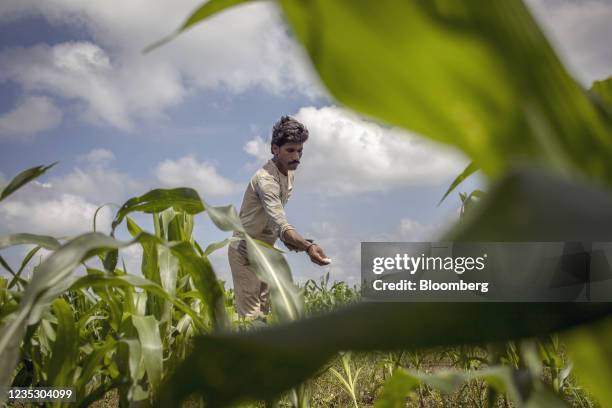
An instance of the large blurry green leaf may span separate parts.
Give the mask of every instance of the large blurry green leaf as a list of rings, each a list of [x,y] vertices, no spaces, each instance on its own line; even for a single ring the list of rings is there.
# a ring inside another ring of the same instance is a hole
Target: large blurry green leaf
[[[595,94],[610,110],[612,113],[612,76],[604,80],[595,81],[592,85],[591,90],[590,88],[591,93]]]
[[[148,213],[160,212],[168,208],[173,208],[191,214],[196,214],[204,211],[204,207],[200,198],[197,192],[190,188],[177,188],[173,189],[158,189],[152,190],[141,196],[135,197],[130,199],[123,204],[117,213],[115,218],[112,223],[112,229],[113,233],[116,228],[129,213],[137,211]]]
[[[578,168],[593,177],[612,184],[612,136],[612,120],[593,105],[582,89],[567,73],[521,0],[496,0],[483,2],[478,0],[427,0],[400,2],[297,0],[279,0],[298,38],[305,46],[316,69],[332,94],[342,103],[361,112],[443,142],[455,144],[468,154],[487,175],[499,176],[518,158],[532,158],[564,170]]]
[[[612,383],[612,320],[608,319],[598,324],[579,328],[569,333],[564,337],[564,341],[567,345],[569,354],[574,366],[575,373],[580,384],[582,385],[595,396],[599,403],[604,404],[612,401],[612,390],[610,386]]]
[[[141,346],[142,355],[149,382],[154,390],[161,381],[162,371],[163,350],[157,320],[152,316],[141,316],[131,315],[132,323],[138,332],[138,336]]]
[[[23,171],[13,178],[4,188],[0,190],[0,201],[4,200],[4,199],[29,182],[45,173],[50,168],[57,164],[57,162],[55,162],[50,165],[46,166],[37,166]]]
[[[268,399],[302,382],[317,371],[319,367],[339,350],[411,350],[441,345],[476,344],[543,335],[612,314],[612,305],[603,303],[491,303],[484,307],[477,303],[359,303],[328,314],[244,334],[207,336],[198,339],[193,352],[177,369],[166,385],[160,405],[181,400],[196,390],[214,406],[227,405],[241,399]]]

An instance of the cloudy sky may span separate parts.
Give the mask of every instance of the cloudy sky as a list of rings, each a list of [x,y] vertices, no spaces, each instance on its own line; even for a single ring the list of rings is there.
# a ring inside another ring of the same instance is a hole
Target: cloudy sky
[[[331,267],[320,268],[308,262],[303,254],[289,254],[288,259],[298,280],[317,278],[329,270],[335,279],[359,280],[359,242],[391,240],[413,241],[434,239],[457,218],[458,196],[452,196],[439,207],[435,206],[450,182],[468,162],[462,154],[448,147],[435,145],[418,136],[368,121],[338,106],[321,85],[299,45],[293,39],[274,3],[258,2],[223,13],[148,55],[141,54],[143,47],[173,31],[200,1],[150,2],[143,0],[93,2],[68,0],[3,0],[0,4],[0,185],[27,167],[59,161],[50,173],[0,204],[0,234],[27,232],[68,236],[91,230],[93,213],[101,203],[121,203],[154,187],[192,186],[212,205],[233,204],[239,208],[245,186],[252,173],[269,158],[270,127],[281,115],[290,114],[306,124],[311,133],[296,180],[294,194],[286,209],[291,223],[304,235],[318,240],[334,261]],[[584,85],[612,74],[612,48],[607,44],[612,35],[612,1],[529,0],[529,4],[573,75]],[[203,244],[224,238],[202,214],[197,218],[196,239]],[[218,275],[232,283],[224,250],[212,256]],[[138,250],[134,247],[123,254],[132,273],[138,273]],[[113,210],[107,206],[98,217],[98,227],[108,230]],[[483,183],[475,176],[460,188],[468,192]],[[26,249],[20,248],[5,255],[16,264]],[[148,217],[136,217],[146,229],[151,227]]]

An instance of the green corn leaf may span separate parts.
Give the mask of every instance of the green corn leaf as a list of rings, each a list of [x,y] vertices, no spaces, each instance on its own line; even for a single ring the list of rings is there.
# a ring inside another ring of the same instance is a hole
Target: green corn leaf
[[[59,241],[55,238],[50,236],[39,235],[24,233],[15,234],[6,236],[0,236],[0,249],[2,249],[13,246],[30,244],[37,245],[46,249],[53,250],[58,249],[61,245]]]
[[[77,394],[77,404],[87,399],[88,395],[85,388],[95,374],[99,373],[104,360],[105,355],[116,348],[116,340],[110,337],[109,336],[103,344],[93,350],[84,360],[82,364],[83,368],[74,386]]]
[[[2,265],[6,271],[8,271],[12,276],[13,274],[13,278],[17,277],[17,275],[3,257],[0,256],[0,265]]]
[[[235,237],[231,237],[224,240],[217,242],[209,244],[203,252],[203,255],[207,256],[211,254],[213,252],[224,247],[232,242],[239,241],[240,239]]]
[[[226,311],[224,305],[224,292],[217,278],[207,257],[201,257],[194,250],[192,245],[186,242],[181,242],[171,247],[171,251],[179,260],[182,269],[189,274],[192,278],[196,287],[206,302],[208,312],[217,329],[225,329],[229,327]]]
[[[162,370],[163,350],[157,320],[152,316],[141,316],[131,315],[132,323],[138,332],[138,336],[141,346],[142,355],[149,382],[154,390],[159,385],[162,375]]]
[[[158,259],[158,254],[157,243],[154,241],[146,241],[142,240],[140,244],[143,250],[141,265],[141,270],[144,277],[160,286],[161,284],[161,280]],[[164,308],[165,301],[161,298],[157,296],[151,296],[147,298],[147,309],[150,314],[154,314],[156,318],[161,320]],[[142,233],[142,230],[134,221],[127,217],[127,227],[130,234],[135,238]]]
[[[146,399],[148,396],[140,387],[138,383],[141,377],[141,367],[142,355],[141,344],[138,339],[130,337],[125,337],[118,341],[117,354],[118,367],[121,374],[124,378],[119,388],[119,393],[120,405],[127,406],[130,401],[138,401]]]
[[[499,0],[483,2],[476,0],[456,0],[393,2],[300,0],[278,0],[299,41],[304,45],[320,77],[334,97],[344,105],[390,124],[397,125],[434,139],[460,147],[487,175],[498,177],[517,159],[532,159],[566,172],[578,169],[598,180],[612,184],[612,137],[612,116],[604,114],[565,70],[526,7],[521,0]]]
[[[462,172],[461,174],[456,177],[449,187],[446,192],[440,200],[438,206],[442,203],[447,196],[460,184],[467,178],[472,174],[478,170],[478,167],[472,161]]]
[[[206,208],[209,216],[215,225],[220,229],[224,231],[236,231],[244,233],[244,229],[239,218],[238,214],[235,209],[232,205],[215,207],[210,206],[205,203]]]
[[[143,52],[147,53],[164,44],[170,41],[184,31],[207,18],[219,13],[227,9],[237,5],[254,1],[255,0],[208,0],[198,7],[188,18],[176,32],[146,47]]]
[[[24,258],[14,278],[10,282],[8,287],[11,288],[16,284],[21,281],[20,278],[22,272],[32,258],[41,248],[41,246],[36,246],[29,251]],[[58,245],[59,247],[59,242]]]
[[[173,208],[191,214],[196,214],[204,211],[204,207],[200,198],[197,192],[190,188],[176,188],[174,189],[158,189],[152,190],[141,196],[135,197],[128,200],[122,205],[112,223],[112,233],[127,215],[133,212],[157,213],[169,208]]]
[[[172,297],[176,295],[176,286],[179,267],[179,261],[172,253],[170,249],[166,247],[157,245],[158,250],[159,272],[162,287],[167,294]],[[170,301],[166,300],[163,310],[162,321],[170,321],[172,317],[172,305]]]
[[[63,299],[58,299],[53,302],[53,308],[54,314],[57,319],[56,337],[51,348],[51,356],[48,368],[48,386],[59,387],[66,387],[71,386],[75,383],[73,377],[78,361],[78,333],[71,306]]]
[[[0,190],[0,202],[6,198],[13,193],[26,184],[42,175],[48,170],[58,163],[56,161],[50,165],[46,166],[37,166],[23,171],[13,178],[4,188]]]
[[[298,288],[293,282],[290,269],[284,257],[280,251],[260,244],[250,237],[246,235],[247,249],[249,262],[257,276],[263,281],[270,285],[270,292],[272,305],[274,312],[274,316],[278,316],[279,321],[290,321],[303,317],[304,313],[304,300],[300,293]]]

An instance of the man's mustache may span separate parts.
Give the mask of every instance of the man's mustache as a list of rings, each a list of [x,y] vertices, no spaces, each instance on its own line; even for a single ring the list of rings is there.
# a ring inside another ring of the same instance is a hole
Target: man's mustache
[[[300,164],[300,161],[298,160],[296,161],[291,162],[288,164]]]

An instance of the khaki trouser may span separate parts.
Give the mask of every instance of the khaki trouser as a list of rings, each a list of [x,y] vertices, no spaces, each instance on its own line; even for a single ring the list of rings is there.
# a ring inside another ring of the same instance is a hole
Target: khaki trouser
[[[236,309],[239,316],[253,319],[263,317],[269,313],[270,309],[270,296],[268,284],[260,280],[250,268],[248,259],[239,253],[235,248],[230,245],[228,251],[228,257],[233,279]]]

